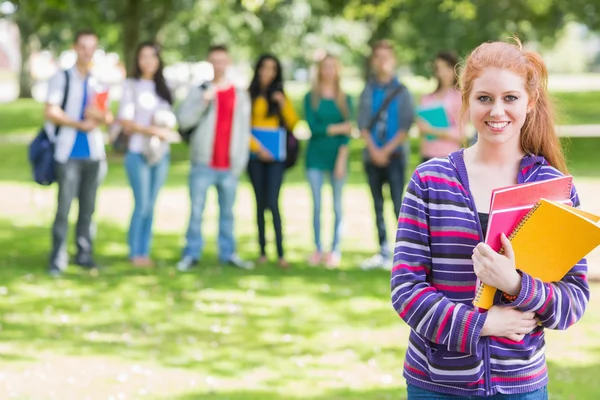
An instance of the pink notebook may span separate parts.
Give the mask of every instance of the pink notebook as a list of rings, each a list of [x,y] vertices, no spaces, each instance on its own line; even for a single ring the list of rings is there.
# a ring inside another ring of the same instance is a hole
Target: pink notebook
[[[485,242],[496,251],[501,250],[501,233],[505,233],[507,237],[518,223],[537,202],[541,197],[546,199],[569,205],[572,205],[570,200],[572,184],[572,176],[565,176],[547,180],[515,185],[496,189],[492,192],[487,231]]]

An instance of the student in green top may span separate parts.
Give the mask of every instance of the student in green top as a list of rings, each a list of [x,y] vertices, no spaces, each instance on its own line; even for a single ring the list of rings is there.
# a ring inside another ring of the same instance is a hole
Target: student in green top
[[[314,211],[313,217],[314,235],[316,249],[309,259],[309,264],[316,265],[325,262],[327,267],[336,267],[341,262],[340,241],[340,235],[342,219],[342,203],[341,198],[343,185],[347,174],[349,137],[352,127],[349,121],[352,107],[350,98],[340,88],[340,73],[341,67],[338,59],[328,54],[318,65],[316,79],[310,92],[306,94],[304,101],[305,116],[312,133],[306,152],[306,163],[307,177],[312,191]],[[335,218],[332,247],[329,253],[323,254],[320,232],[321,190],[326,174],[332,187]]]

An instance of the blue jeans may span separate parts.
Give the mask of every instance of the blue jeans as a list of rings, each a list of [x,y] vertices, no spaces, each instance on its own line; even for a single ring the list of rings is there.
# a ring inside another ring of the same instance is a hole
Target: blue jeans
[[[547,400],[548,396],[547,387],[542,388],[529,393],[517,394],[500,394],[500,393],[490,396],[485,397],[479,396],[461,396],[451,395],[435,392],[420,388],[409,383],[407,388],[408,400],[463,400],[468,399],[475,400],[485,398],[485,399],[500,400]]]
[[[149,165],[142,154],[129,152],[126,156],[124,164],[133,193],[134,199],[134,209],[132,214],[128,236],[128,242],[130,250],[129,257],[146,257],[149,255],[152,236],[152,228],[154,208],[159,191],[167,177],[171,157],[167,154],[161,161],[154,165]]]
[[[249,161],[247,169],[250,180],[254,190],[256,203],[256,214],[260,251],[261,256],[266,256],[265,217],[265,213],[268,208],[271,213],[274,227],[278,257],[283,259],[284,255],[282,225],[281,216],[279,208],[279,197],[285,171],[285,163],[280,161],[270,162],[265,162],[253,159]]]
[[[230,260],[235,253],[234,226],[234,220],[233,209],[237,190],[238,178],[228,170],[217,170],[205,165],[198,164],[192,165],[189,177],[189,186],[191,205],[191,212],[189,224],[186,236],[186,246],[183,252],[183,257],[188,256],[196,260],[200,259],[204,243],[202,235],[202,220],[208,189],[213,185],[217,188],[219,211],[219,232],[218,237],[219,259],[225,262]]]
[[[389,164],[384,167],[380,167],[373,164],[368,158],[364,161],[364,165],[367,176],[370,189],[372,195],[377,229],[380,248],[380,254],[385,258],[390,258],[392,254],[388,242],[383,211],[384,207],[383,187],[386,182],[388,184],[395,212],[395,218],[398,218],[401,206],[405,180],[405,170],[406,164],[404,151],[396,153],[390,160]]]
[[[315,169],[307,169],[306,174],[311,189],[313,200],[313,218],[314,238],[317,251],[322,252],[320,223],[321,215],[321,190],[326,176],[328,174],[333,194],[333,206],[335,218],[331,251],[339,253],[342,219],[342,191],[345,180],[345,177],[340,179],[335,178],[332,171],[326,171]]]

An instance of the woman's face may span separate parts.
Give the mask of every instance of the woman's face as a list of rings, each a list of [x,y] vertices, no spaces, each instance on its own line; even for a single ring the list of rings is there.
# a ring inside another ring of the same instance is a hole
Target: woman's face
[[[273,81],[277,75],[277,66],[276,62],[272,59],[265,59],[259,68],[258,75],[259,73],[259,80],[262,87],[268,87]]]
[[[454,84],[455,73],[454,69],[444,60],[439,58],[434,60],[434,68],[435,74],[442,84],[443,87],[450,87]]]
[[[320,70],[321,80],[326,82],[330,82],[334,81],[337,77],[337,68],[335,60],[329,57],[323,60]]]
[[[508,142],[519,141],[521,129],[524,125],[527,114],[530,110],[529,99],[525,86],[524,78],[507,69],[487,68],[478,78],[474,79],[471,92],[469,96],[469,115],[481,139],[496,144],[500,144]]]
[[[154,48],[147,46],[142,48],[138,56],[138,62],[143,76],[148,77],[153,77],[158,70],[159,66],[159,59],[156,52]]]

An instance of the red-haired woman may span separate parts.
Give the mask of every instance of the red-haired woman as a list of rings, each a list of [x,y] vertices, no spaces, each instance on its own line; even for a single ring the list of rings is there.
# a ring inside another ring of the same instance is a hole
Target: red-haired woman
[[[500,255],[482,242],[485,235],[491,191],[497,187],[558,177],[567,172],[559,141],[555,132],[551,103],[547,89],[547,70],[539,54],[524,50],[518,40],[516,45],[502,42],[484,43],[474,50],[465,62],[460,79],[464,116],[468,117],[478,131],[478,141],[470,147],[420,165],[409,183],[400,213],[391,283],[393,305],[400,317],[412,328],[404,365],[409,399],[451,399],[472,396],[485,396],[495,399],[547,399],[548,374],[545,357],[544,329],[566,329],[581,318],[587,306],[590,293],[586,278],[587,268],[585,260],[578,262],[560,282],[546,283],[516,269],[510,240],[502,237],[506,255]],[[477,278],[501,291],[501,301],[486,312],[478,312],[472,305]],[[574,188],[570,197],[576,208],[581,203]]]

